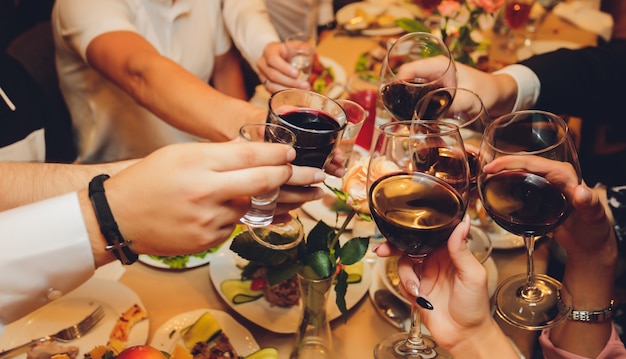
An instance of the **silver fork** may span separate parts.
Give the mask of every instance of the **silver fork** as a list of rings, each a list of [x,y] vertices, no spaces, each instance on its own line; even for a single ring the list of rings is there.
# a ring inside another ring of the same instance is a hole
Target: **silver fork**
[[[20,351],[20,350],[35,344],[50,341],[69,342],[82,337],[86,334],[104,317],[105,313],[102,306],[98,306],[95,310],[79,322],[69,327],[63,329],[54,334],[45,336],[35,339],[23,344],[4,351],[0,352],[0,358],[4,358],[9,356],[13,353]]]

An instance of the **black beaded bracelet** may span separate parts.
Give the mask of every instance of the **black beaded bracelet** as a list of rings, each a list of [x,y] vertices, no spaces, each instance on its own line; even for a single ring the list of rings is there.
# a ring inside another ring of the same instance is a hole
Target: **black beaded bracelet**
[[[89,196],[98,222],[100,227],[100,230],[108,244],[105,249],[113,252],[117,259],[127,266],[137,261],[138,255],[129,248],[131,242],[124,239],[121,234],[111,211],[105,195],[105,191],[103,185],[104,181],[110,178],[110,175],[102,174],[93,178],[89,184]]]

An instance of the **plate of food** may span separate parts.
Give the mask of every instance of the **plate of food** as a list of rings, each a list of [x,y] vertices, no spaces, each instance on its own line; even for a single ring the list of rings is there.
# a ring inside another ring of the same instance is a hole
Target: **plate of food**
[[[404,302],[409,305],[412,305],[399,291],[400,280],[398,275],[397,264],[399,257],[389,257],[378,261],[375,265],[374,271],[378,273],[384,284],[387,289]],[[497,268],[493,259],[490,256],[483,264],[487,271],[488,288],[489,296],[492,297],[497,287],[498,281],[498,273]]]
[[[215,322],[226,336],[237,356],[246,356],[259,350],[259,346],[250,332],[227,313],[218,310],[208,309],[198,309],[176,315],[168,320],[156,330],[150,343],[150,345],[160,350],[171,354],[177,345],[181,345],[191,352],[193,347],[190,343],[194,341],[190,336],[185,336],[185,330],[198,322],[202,318],[204,327],[212,327],[216,325]],[[206,321],[214,321],[213,324]]]
[[[138,260],[143,263],[150,266],[163,269],[168,269],[181,270],[199,267],[210,263],[211,258],[215,252],[219,249],[220,245],[197,254],[176,256],[159,256],[140,254]]]
[[[90,331],[82,337],[69,343],[60,345],[66,347],[74,346],[78,348],[78,356],[82,357],[97,346],[104,346],[116,336],[119,328],[124,325],[129,331],[127,337],[115,339],[124,345],[129,346],[146,344],[149,332],[149,323],[146,312],[140,299],[135,292],[119,282],[94,277],[73,291],[62,297],[53,301],[22,318],[6,326],[0,340],[0,350],[8,349],[27,342],[34,338],[49,335],[78,322],[94,310],[100,305],[104,308],[105,317]],[[27,357],[26,352],[13,357],[22,359]]]
[[[347,76],[344,68],[332,59],[324,56],[316,56],[312,70],[311,80],[311,84],[313,91],[323,94],[334,99],[340,97],[344,90],[342,86],[331,86],[334,84],[345,84],[347,80]]]
[[[300,300],[294,301],[298,304],[287,306],[280,306],[270,303],[261,293],[250,288],[251,284],[241,280],[242,268],[246,261],[230,250],[230,239],[216,254],[210,265],[210,278],[214,287],[221,297],[231,308],[250,321],[266,329],[276,333],[291,334],[295,332],[300,318],[301,310]],[[359,261],[352,269],[360,272],[360,281],[348,284],[347,292],[345,297],[348,310],[356,305],[367,292],[371,281],[371,268]],[[250,297],[250,300],[241,301],[235,300],[231,293],[225,294],[223,284],[229,282],[229,289],[233,282],[239,282],[243,292]],[[341,314],[335,303],[336,297],[335,290],[330,290],[327,307],[329,320],[337,319]],[[293,292],[284,292],[284,296],[291,296]]]
[[[388,36],[400,34],[405,30],[396,25],[396,20],[403,18],[414,18],[414,14],[407,8],[399,5],[370,2],[355,2],[347,5],[338,10],[335,17],[338,25],[348,31],[357,31],[366,36]]]

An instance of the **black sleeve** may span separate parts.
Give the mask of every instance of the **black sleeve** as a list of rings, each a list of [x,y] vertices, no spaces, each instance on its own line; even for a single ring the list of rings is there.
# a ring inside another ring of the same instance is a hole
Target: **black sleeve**
[[[623,109],[626,102],[626,41],[621,40],[598,46],[574,50],[562,49],[553,52],[535,56],[519,63],[528,67],[536,73],[541,83],[540,95],[535,107],[547,111],[590,119],[597,123],[626,123],[623,113]]]

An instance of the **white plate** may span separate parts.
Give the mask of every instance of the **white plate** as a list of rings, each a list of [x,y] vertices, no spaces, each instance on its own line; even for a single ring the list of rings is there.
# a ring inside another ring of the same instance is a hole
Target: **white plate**
[[[180,330],[194,323],[202,315],[207,312],[211,313],[220,325],[221,329],[228,337],[238,355],[242,356],[246,356],[261,349],[250,332],[226,313],[221,311],[209,309],[199,309],[177,315],[171,318],[157,329],[152,338],[150,345],[160,350],[171,353],[177,344],[184,345],[180,334]]]
[[[577,49],[582,47],[582,45],[578,43],[568,41],[556,40],[533,40],[529,46],[520,47],[517,52],[517,56],[519,61],[524,60],[532,56],[554,51],[562,48],[573,49]]]
[[[415,18],[411,11],[406,8],[401,6],[370,2],[355,2],[347,5],[338,10],[335,17],[339,25],[340,24],[346,24],[353,18],[356,16],[356,12],[359,8],[369,15],[375,17],[384,14],[390,15],[396,19],[405,18]],[[389,36],[399,34],[405,31],[401,28],[396,26],[391,27],[377,28],[368,28],[361,31],[362,34],[368,36]]]
[[[319,56],[320,61],[324,67],[328,67],[332,69],[334,76],[333,83],[341,84],[345,84],[347,80],[347,76],[344,68],[332,59],[323,56]],[[344,91],[341,86],[335,86],[325,95],[333,99],[339,98]]]
[[[135,292],[119,282],[97,278],[92,278],[73,291],[5,327],[4,332],[0,338],[0,350],[22,344],[32,339],[54,333],[78,322],[95,309],[98,305],[102,305],[106,315],[91,331],[81,338],[69,343],[60,345],[70,345],[79,347],[79,359],[98,345],[106,345],[110,334],[120,315],[136,303],[143,308],[142,302]],[[127,346],[146,344],[149,332],[149,319],[144,319],[131,329],[129,338]],[[15,356],[15,358],[26,358],[26,353]]]
[[[369,289],[369,296],[371,301],[375,308],[376,308],[375,300],[374,296],[377,290],[382,289],[388,289],[388,288],[383,281],[381,273],[379,270],[374,270],[372,282]],[[399,328],[393,323],[392,323],[391,319],[385,316],[377,310],[378,313],[394,327]],[[409,328],[410,324],[410,317],[405,320],[404,324],[404,328]],[[426,328],[422,324],[422,332],[425,334],[429,334]],[[374,266],[378,266],[380,262],[384,262],[384,259],[379,259]],[[407,303],[407,310],[411,310]],[[395,293],[390,291],[392,294],[396,295]]]
[[[377,272],[383,283],[387,289],[404,302],[409,305],[411,304],[396,288],[391,282],[386,272],[386,265],[388,260],[393,260],[393,257],[390,257],[383,260],[378,261],[375,266],[374,271]],[[488,289],[490,299],[496,291],[498,283],[498,273],[497,268],[493,259],[490,257],[482,264],[486,269],[487,273]]]
[[[503,229],[494,223],[491,224],[489,228],[488,234],[492,242],[493,248],[498,250],[511,249],[521,248],[525,246],[524,241],[522,237],[511,233]]]
[[[164,269],[181,270],[193,268],[201,266],[210,263],[211,259],[215,252],[211,253],[207,253],[204,258],[190,256],[187,263],[185,268],[173,268],[163,262],[159,260],[143,254],[139,255],[139,261],[147,265],[158,268]]]
[[[216,254],[210,265],[210,278],[216,290],[225,302],[242,316],[254,323],[266,329],[276,333],[291,334],[296,331],[302,307],[296,306],[285,308],[271,305],[263,298],[251,302],[240,304],[233,304],[220,289],[220,284],[226,280],[239,279],[242,271],[236,266],[235,261],[238,256],[229,249],[231,241],[227,241]],[[345,299],[348,310],[356,305],[366,293],[371,283],[371,269],[366,263],[363,267],[363,274],[361,282],[349,284]],[[327,313],[330,320],[340,317],[341,313],[335,303],[336,296],[335,291],[331,290],[328,301]]]

